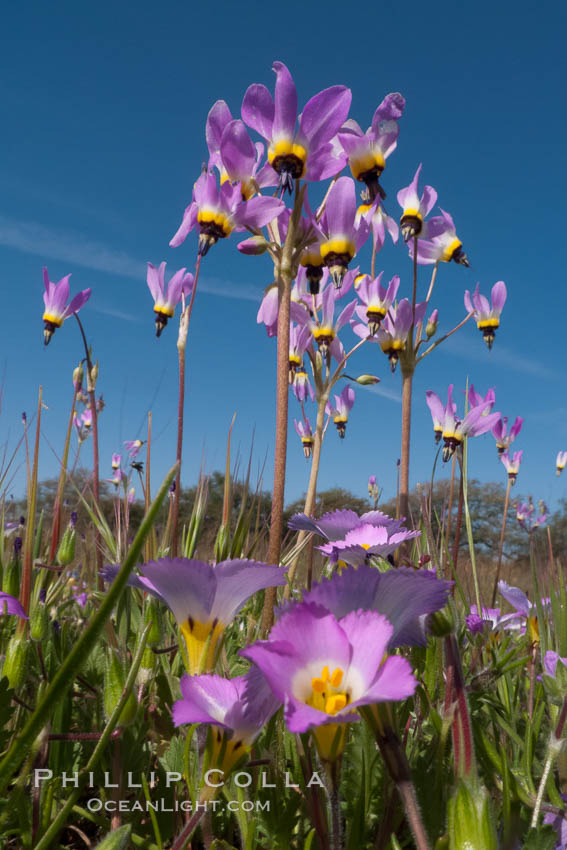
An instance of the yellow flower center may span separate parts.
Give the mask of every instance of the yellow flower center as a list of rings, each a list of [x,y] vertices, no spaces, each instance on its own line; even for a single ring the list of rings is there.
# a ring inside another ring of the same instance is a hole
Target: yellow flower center
[[[477,324],[478,329],[493,328],[498,328],[500,323],[499,318],[489,318],[478,321]]]
[[[344,255],[348,255],[351,259],[355,256],[356,250],[355,245],[353,241],[343,237],[337,237],[323,243],[320,248],[321,256],[324,259],[331,254]]]
[[[318,710],[334,716],[347,706],[350,701],[350,694],[344,690],[340,690],[344,675],[344,671],[336,667],[331,674],[328,666],[326,664],[322,670],[320,676],[311,678],[312,694],[307,700],[307,704]],[[323,760],[333,761],[343,752],[346,734],[346,723],[330,723],[315,727],[313,731],[320,756]]]
[[[219,647],[221,637],[224,631],[224,625],[215,620],[209,623],[202,623],[190,617],[180,626],[186,645],[189,664],[189,674],[194,675],[213,672],[217,651]]]
[[[462,247],[462,243],[459,239],[455,238],[449,244],[445,249],[441,257],[440,256],[440,260],[444,262],[450,262],[454,254],[458,249]]]
[[[379,174],[384,170],[385,164],[385,160],[383,154],[378,150],[367,150],[357,155],[353,155],[349,160],[349,164],[353,177],[358,180],[363,180],[363,175],[374,170]]]
[[[205,208],[200,210],[199,210],[197,218],[200,225],[209,225],[214,224],[220,229],[225,237],[228,237],[231,233],[233,229],[233,225],[230,219],[225,213],[215,210]]]
[[[60,316],[56,316],[50,313],[43,313],[43,322],[49,322],[57,327],[61,327],[62,323],[62,320]]]

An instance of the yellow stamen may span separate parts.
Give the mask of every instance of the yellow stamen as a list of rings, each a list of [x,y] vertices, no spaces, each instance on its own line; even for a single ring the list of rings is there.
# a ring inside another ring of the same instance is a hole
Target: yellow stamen
[[[333,715],[337,713],[345,707],[347,703],[347,699],[345,694],[336,694],[329,697],[326,701],[325,709],[326,713]]]
[[[342,669],[336,667],[330,678],[330,684],[334,687],[339,687],[342,681],[344,675]]]

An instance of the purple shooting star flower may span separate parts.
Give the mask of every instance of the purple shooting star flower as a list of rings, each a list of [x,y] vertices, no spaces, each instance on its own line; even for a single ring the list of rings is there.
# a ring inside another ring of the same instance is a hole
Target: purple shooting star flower
[[[482,333],[489,350],[492,349],[496,331],[500,324],[500,316],[507,297],[506,284],[502,281],[498,281],[491,289],[491,305],[486,297],[479,293],[479,282],[471,298],[469,290],[465,291],[464,301],[465,307],[469,313],[473,313],[478,328]]]
[[[355,394],[353,389],[348,383],[343,389],[339,396],[335,395],[335,404],[333,405],[329,402],[326,407],[326,412],[333,417],[333,421],[336,426],[340,438],[344,440],[350,410],[351,410],[355,400]]]
[[[511,445],[520,432],[524,421],[522,417],[516,417],[508,435],[507,431],[508,417],[503,416],[496,424],[492,430],[492,434],[496,441],[497,450],[499,455],[508,450]]]
[[[321,298],[322,315],[320,321],[315,317],[311,318],[305,309],[302,315],[295,318],[308,325],[321,353],[324,358],[331,356],[340,363],[344,355],[344,349],[337,335],[339,330],[351,319],[356,307],[356,301],[350,302],[342,311],[336,321],[334,321],[334,310],[338,292],[330,284],[323,292]]]
[[[400,226],[405,243],[415,237],[427,239],[430,233],[429,225],[425,221],[426,217],[430,212],[437,200],[437,192],[433,187],[426,185],[420,198],[418,191],[418,182],[422,167],[420,164],[411,183],[407,187],[400,190],[397,195],[397,200],[402,209],[402,215],[400,221]]]
[[[129,454],[129,459],[132,460],[136,458],[141,448],[145,442],[138,439],[130,441],[124,441],[124,445]]]
[[[91,294],[91,287],[76,294],[68,305],[67,303],[69,296],[69,279],[71,275],[67,275],[56,283],[50,281],[47,268],[43,266],[43,275],[45,291],[43,297],[45,310],[43,315],[44,329],[44,345],[48,345],[56,329],[62,326],[63,322],[70,316],[78,312],[88,300]]]
[[[247,125],[258,132],[268,143],[268,161],[279,177],[279,187],[293,191],[294,180],[302,178],[309,180],[322,180],[340,172],[345,163],[346,157],[334,158],[331,141],[347,118],[352,96],[350,90],[343,86],[334,86],[318,93],[305,104],[299,119],[299,127],[296,133],[297,109],[297,93],[293,79],[287,67],[280,61],[273,63],[273,69],[276,74],[275,95],[274,99],[264,85],[256,84],[249,87],[245,94],[242,105],[242,118]]]
[[[0,591],[0,615],[6,614],[10,615],[14,615],[26,620],[29,619],[19,601],[11,595],[5,592]]]
[[[214,566],[195,559],[177,558],[162,558],[139,566],[142,576],[131,575],[128,583],[149,593],[164,602],[171,610],[179,626],[186,645],[189,672],[193,674],[213,671],[225,630],[249,598],[261,589],[280,586],[286,583],[284,570],[264,563],[245,559],[233,559],[220,562]],[[106,566],[102,576],[109,581],[114,580],[119,568],[115,566]]]
[[[378,197],[386,197],[379,183],[379,179],[385,167],[386,160],[396,148],[399,131],[398,120],[402,115],[405,107],[405,100],[400,93],[389,93],[375,111],[370,128],[364,134],[356,121],[351,119],[346,122],[338,135],[339,142],[347,155],[351,173],[356,180],[365,183],[368,197],[371,203]]]
[[[370,230],[365,218],[357,218],[357,210],[355,184],[351,178],[345,176],[339,178],[330,190],[325,209],[320,224],[320,230],[323,236],[320,248],[321,256],[329,270],[334,285],[337,289],[341,287],[349,264],[368,238]]]
[[[562,472],[567,464],[567,451],[559,451],[557,455],[556,462],[556,475],[559,476]]]
[[[461,240],[457,237],[455,225],[451,215],[441,209],[442,216],[430,219],[428,223],[428,235],[432,237],[429,241],[422,239],[418,240],[417,262],[421,264],[433,264],[441,262],[455,262],[466,267],[471,267],[467,257],[464,252]],[[410,239],[409,246],[410,257],[413,259],[414,242]]]
[[[299,326],[290,323],[289,367],[289,383],[293,385],[297,369],[303,365],[303,356],[306,350],[312,342],[312,335],[309,327],[305,325]]]
[[[307,373],[304,366],[300,365],[296,370],[292,386],[293,393],[298,401],[301,402],[306,400],[308,396],[314,401],[314,393]]]
[[[169,319],[174,316],[176,305],[180,302],[182,295],[186,297],[190,294],[194,283],[194,276],[183,268],[173,274],[167,286],[167,292],[165,286],[165,272],[166,262],[162,262],[158,268],[148,261],[147,278],[147,283],[155,303],[154,306],[156,330],[156,336],[159,338]]]
[[[284,203],[275,198],[260,196],[253,197],[248,202],[243,202],[240,182],[234,185],[228,180],[218,187],[215,175],[206,171],[199,177],[194,186],[192,202],[185,210],[181,225],[169,244],[173,247],[178,247],[195,227],[199,227],[199,241],[198,252],[200,256],[205,256],[210,248],[221,238],[228,238],[233,231],[242,231],[248,227],[259,228],[276,218],[284,208]]]
[[[538,528],[545,524],[547,520],[547,508],[544,502],[540,501],[538,504],[539,513],[537,513],[535,505],[530,495],[527,503],[519,503],[516,507],[516,517],[520,525],[530,534]]]
[[[397,294],[400,282],[399,276],[395,275],[390,281],[387,288],[383,287],[381,283],[384,272],[380,273],[374,280],[368,275],[363,275],[357,282],[357,293],[363,306],[357,306],[355,311],[362,321],[368,323],[368,331],[370,335],[375,335],[391,307]]]
[[[395,372],[399,358],[400,352],[405,350],[409,332],[412,324],[416,324],[423,320],[427,306],[425,302],[416,305],[414,315],[408,299],[402,299],[396,306],[392,306],[377,332],[369,337],[369,325],[353,322],[351,324],[354,333],[363,338],[367,338],[371,341],[379,343],[381,349],[388,357],[392,373]]]
[[[442,405],[437,395],[429,391],[426,395],[428,405],[432,413],[436,435],[438,432],[439,426],[442,422],[442,437],[444,441],[443,456],[443,461],[447,462],[462,443],[465,437],[471,437],[481,435],[492,429],[500,417],[500,413],[488,413],[495,401],[489,392],[484,400],[471,408],[462,421],[456,415],[456,406],[452,398],[453,385],[449,385],[447,405],[441,410]]]
[[[217,770],[221,770],[226,777],[247,754],[264,726],[281,705],[281,700],[276,697],[262,673],[256,666],[244,675],[228,679],[213,674],[182,676],[180,683],[182,698],[174,703],[172,711],[173,722],[176,727],[185,724],[201,723],[211,726],[212,737],[209,763]]]
[[[506,469],[510,481],[513,486],[516,482],[523,454],[523,450],[515,452],[511,458],[510,457],[508,451],[506,450],[499,456]]]
[[[114,453],[113,452],[112,457],[111,464],[112,470],[116,471],[116,470],[120,469],[121,465],[122,456],[120,454]]]
[[[354,225],[358,225],[360,218],[364,218],[371,228],[373,236],[373,250],[376,254],[380,252],[385,242],[386,232],[388,232],[394,244],[397,244],[399,236],[399,229],[395,219],[387,214],[380,202],[378,196],[372,204],[364,203],[358,206]]]
[[[308,460],[311,456],[314,441],[310,421],[306,415],[303,422],[294,419],[294,425],[297,433],[301,440],[305,457]]]
[[[394,628],[384,616],[373,611],[355,611],[338,620],[323,607],[310,603],[301,603],[284,613],[271,630],[268,640],[258,642],[239,652],[260,668],[275,695],[284,703],[284,717],[289,732],[300,733],[313,730],[320,757],[325,761],[334,761],[342,752],[346,735],[346,724],[358,719],[354,712],[358,707],[386,701],[402,700],[412,695],[417,685],[409,663],[399,656],[384,657]]]

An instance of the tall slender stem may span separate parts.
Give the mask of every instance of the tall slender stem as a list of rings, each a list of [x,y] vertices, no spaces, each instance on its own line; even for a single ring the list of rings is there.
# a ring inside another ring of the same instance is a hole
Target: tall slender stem
[[[499,550],[498,559],[493,588],[491,605],[494,606],[495,602],[498,585],[501,569],[506,526],[509,502],[510,491],[512,483],[512,478],[508,477],[506,492],[505,496],[504,507],[501,530],[499,545]]]
[[[479,616],[481,616],[482,610],[478,577],[475,554],[471,519],[468,501],[468,438],[465,436],[463,448],[462,481],[465,516],[465,520],[471,565],[473,577],[476,604]]]
[[[276,428],[274,458],[274,474],[269,542],[267,559],[269,564],[279,564],[283,523],[287,448],[289,365],[290,313],[291,289],[296,270],[294,266],[294,253],[297,227],[303,203],[304,191],[299,189],[299,181],[296,181],[295,201],[280,259],[276,266],[276,274],[278,285],[277,357],[276,372]],[[262,617],[262,632],[265,636],[273,623],[274,617],[273,610],[276,599],[276,588],[268,588],[265,593],[264,605]]]
[[[196,292],[202,256],[198,254],[195,270],[194,282],[191,293],[189,304],[183,311],[181,316],[179,334],[177,345],[178,349],[179,371],[178,416],[177,444],[176,459],[178,470],[173,501],[171,532],[171,551],[172,557],[176,557],[178,548],[178,536],[177,532],[179,512],[181,481],[181,472],[183,437],[185,378],[185,355],[188,330]]]
[[[32,569],[35,523],[38,466],[39,444],[42,404],[42,386],[39,389],[33,465],[31,477],[28,483],[26,529],[25,537],[23,570],[19,601],[25,612],[29,613],[31,591]],[[22,618],[18,622],[18,633],[23,634],[27,621]]]
[[[409,477],[410,455],[412,393],[413,371],[409,372],[402,371],[402,418],[401,441],[400,477],[399,500],[399,508],[400,516],[409,518]]]
[[[74,386],[73,400],[70,412],[63,453],[57,491],[54,503],[49,556],[49,564],[54,562],[58,546],[60,534],[61,514],[61,508],[66,480],[69,451],[77,394],[77,388]]]

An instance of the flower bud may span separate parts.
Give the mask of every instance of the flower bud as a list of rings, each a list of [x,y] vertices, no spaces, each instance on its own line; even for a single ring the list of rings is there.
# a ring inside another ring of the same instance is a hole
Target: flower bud
[[[12,689],[18,689],[24,680],[27,673],[27,659],[29,643],[27,639],[15,634],[9,642],[6,652],[2,675],[8,678],[9,684]]]
[[[154,669],[156,660],[156,656],[147,645],[143,653],[140,666],[136,680],[139,685],[145,685],[150,681],[151,681],[154,675]]]
[[[498,842],[490,805],[490,799],[486,790],[479,785],[461,779],[453,798],[449,802],[449,850],[498,850]]]
[[[95,390],[97,379],[98,379],[99,369],[98,361],[97,360],[90,370],[87,370],[87,389],[89,393]]]
[[[364,374],[359,376],[354,380],[359,384],[365,386],[370,385],[374,385],[380,382],[380,378],[376,376],[368,374]]]
[[[46,638],[48,632],[49,620],[48,613],[46,609],[46,605],[42,601],[38,600],[33,607],[30,617],[30,635],[32,640],[39,642]]]
[[[84,371],[83,367],[82,362],[73,370],[73,384],[74,388],[78,393],[82,388],[84,377]]]
[[[76,533],[73,522],[71,520],[64,533],[57,552],[56,559],[59,566],[67,566],[72,562],[75,556],[75,547]]]
[[[455,621],[453,613],[448,605],[446,607],[430,614],[426,618],[426,628],[429,633],[436,637],[443,637],[455,632]]]
[[[427,321],[425,331],[427,339],[433,336],[437,332],[438,322],[438,309],[435,309]]]
[[[110,648],[105,661],[104,690],[104,701],[103,699],[105,718],[109,719],[118,703],[123,692],[126,678],[125,672],[121,664],[115,651]],[[125,704],[118,721],[118,725],[123,727],[129,725],[134,720],[138,706],[134,693],[130,690]]]
[[[266,252],[268,244],[265,238],[260,235],[253,236],[237,244],[237,249],[242,253],[248,255],[260,255]]]
[[[147,601],[144,616],[144,627],[151,623],[147,641],[149,647],[157,646],[161,639],[163,633],[162,622],[162,613],[155,599],[151,598]]]
[[[17,555],[8,563],[3,573],[2,580],[2,591],[11,595],[12,596],[17,598],[19,594],[20,582],[20,567]]]

